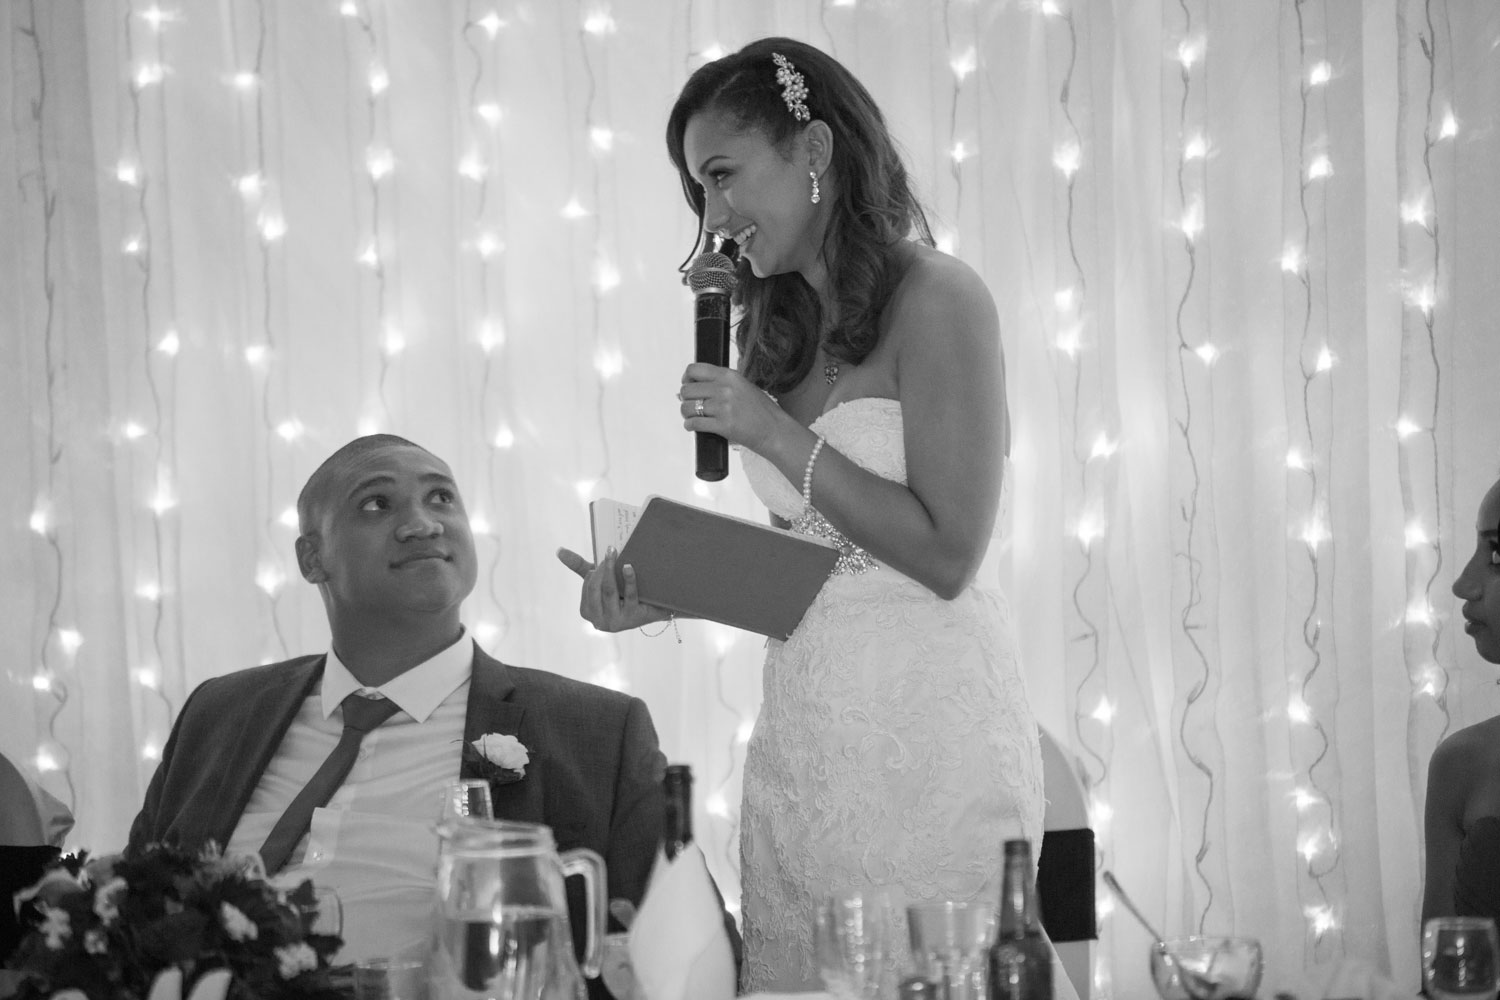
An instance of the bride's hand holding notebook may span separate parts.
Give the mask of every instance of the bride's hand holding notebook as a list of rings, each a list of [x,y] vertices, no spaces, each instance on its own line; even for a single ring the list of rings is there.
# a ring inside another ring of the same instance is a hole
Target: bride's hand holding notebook
[[[607,550],[594,563],[568,548],[559,548],[556,553],[560,561],[583,580],[579,611],[581,616],[600,631],[619,632],[671,619],[672,610],[641,603],[637,591],[633,568],[622,567],[613,548]]]
[[[667,619],[670,613],[707,619],[783,640],[791,634],[836,564],[840,550],[824,540],[654,496],[639,508],[603,498],[590,504],[596,564],[592,566],[575,553],[559,551],[559,558],[586,579],[580,613],[597,626],[613,631]]]

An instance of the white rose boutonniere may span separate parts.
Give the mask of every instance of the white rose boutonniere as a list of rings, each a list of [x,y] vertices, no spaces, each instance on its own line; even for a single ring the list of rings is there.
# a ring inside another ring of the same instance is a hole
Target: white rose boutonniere
[[[517,781],[525,776],[525,769],[531,758],[528,748],[513,736],[499,733],[490,733],[464,745],[462,754],[464,761],[479,777],[494,784],[504,784]]]

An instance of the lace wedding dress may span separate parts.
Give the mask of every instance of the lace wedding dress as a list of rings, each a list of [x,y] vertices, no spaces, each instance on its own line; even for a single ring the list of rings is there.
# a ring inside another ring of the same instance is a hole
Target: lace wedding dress
[[[763,703],[746,755],[741,840],[746,992],[822,989],[812,950],[814,903],[832,891],[867,886],[900,886],[907,901],[978,898],[998,901],[1005,839],[1025,835],[1039,851],[1043,823],[1042,770],[1037,732],[1018,667],[1008,607],[1000,592],[975,585],[950,602],[838,538],[847,553],[787,642],[770,641],[764,667]],[[812,423],[830,447],[883,478],[905,483],[906,470],[901,405],[897,400],[862,398],[839,404]],[[742,461],[751,487],[774,514],[793,522],[803,513],[800,491],[759,455],[743,450]],[[797,525],[827,537],[834,529],[815,514],[815,526]]]

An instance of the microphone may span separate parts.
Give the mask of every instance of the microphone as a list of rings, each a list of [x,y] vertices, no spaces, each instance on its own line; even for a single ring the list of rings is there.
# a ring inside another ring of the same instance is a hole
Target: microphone
[[[692,263],[684,279],[694,292],[695,361],[725,367],[729,365],[730,296],[737,283],[733,260],[724,253],[710,251],[699,255]],[[696,478],[710,482],[724,479],[728,471],[728,442],[723,436],[704,432],[695,432]]]

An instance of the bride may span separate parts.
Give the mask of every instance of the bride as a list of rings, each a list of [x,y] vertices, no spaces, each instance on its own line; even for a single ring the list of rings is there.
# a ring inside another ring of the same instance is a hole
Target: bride
[[[814,47],[770,37],[702,67],[687,81],[669,117],[668,150],[705,232],[738,245],[738,370],[694,363],[685,370],[679,397],[686,431],[721,434],[741,451],[745,474],[776,524],[834,540],[843,551],[838,566],[789,640],[768,644],[761,711],[746,754],[741,845],[746,992],[819,989],[811,942],[814,905],[831,892],[869,886],[899,886],[907,901],[999,899],[1004,840],[1023,836],[1040,848],[1043,807],[1039,740],[1018,666],[1008,607],[1002,595],[975,582],[1005,494],[1009,430],[996,306],[982,281],[965,263],[937,251],[884,118],[865,89],[843,66]],[[639,603],[628,565],[617,590],[613,553],[595,567],[564,551],[561,559],[585,577],[580,610],[597,628],[615,631],[666,618],[666,611]]]

